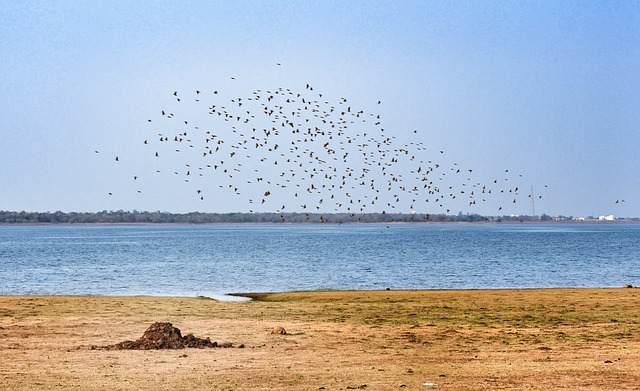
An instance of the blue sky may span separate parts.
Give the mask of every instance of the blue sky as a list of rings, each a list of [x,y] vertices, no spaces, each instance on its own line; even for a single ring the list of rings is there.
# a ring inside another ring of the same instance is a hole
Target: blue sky
[[[288,212],[301,209],[290,192],[276,191],[266,205],[244,194],[239,196],[219,186],[237,185],[227,178],[212,175],[188,182],[164,172],[184,172],[186,164],[198,165],[196,152],[162,155],[161,164],[142,141],[179,130],[171,123],[157,119],[161,110],[172,108],[177,116],[210,127],[202,105],[191,98],[196,89],[207,93],[208,104],[222,105],[237,97],[249,98],[254,91],[283,88],[305,94],[307,83],[334,105],[345,96],[353,106],[381,116],[386,134],[395,136],[395,147],[422,145],[425,149],[413,150],[425,163],[438,161],[441,169],[473,169],[473,177],[447,184],[457,193],[467,184],[489,184],[497,178],[520,188],[517,203],[495,194],[471,205],[461,196],[438,207],[434,201],[415,206],[406,196],[394,211],[436,213],[520,214],[529,214],[532,206],[527,196],[533,187],[536,213],[582,216],[593,215],[640,216],[640,109],[640,3],[633,1],[415,1],[336,1],[138,2],[92,1],[0,1],[0,171],[0,210],[59,211],[141,210],[223,212],[276,210],[286,203]],[[243,159],[244,181],[252,170],[274,179],[280,173],[263,165],[255,156]],[[407,174],[417,163],[402,159],[394,169]],[[350,196],[372,196],[364,189],[354,188]],[[172,92],[191,97],[177,104]],[[383,181],[381,174],[371,173],[367,180]],[[194,196],[195,189],[204,190],[205,199]],[[352,169],[361,169],[359,160],[351,160]],[[333,212],[326,202],[318,210]]]

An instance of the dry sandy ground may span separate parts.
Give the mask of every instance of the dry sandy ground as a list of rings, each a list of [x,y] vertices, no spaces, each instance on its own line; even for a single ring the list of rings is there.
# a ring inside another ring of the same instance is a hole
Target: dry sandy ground
[[[74,389],[81,390],[341,390],[353,389],[380,390],[494,390],[505,389],[548,390],[613,390],[640,389],[640,289],[591,289],[305,292],[253,295],[257,299],[249,302],[221,302],[203,298],[60,296],[0,296],[0,390]],[[185,334],[231,343],[233,347],[172,350],[104,350],[97,347],[138,339],[153,322],[170,322]],[[284,326],[288,335],[271,335],[274,326]]]

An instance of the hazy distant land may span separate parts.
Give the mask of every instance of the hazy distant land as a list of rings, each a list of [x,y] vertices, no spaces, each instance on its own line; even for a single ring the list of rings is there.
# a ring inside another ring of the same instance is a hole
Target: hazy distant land
[[[0,224],[194,224],[239,223],[405,223],[470,223],[493,222],[546,223],[559,222],[563,223],[576,222],[639,222],[640,218],[636,217],[594,216],[583,217],[565,216],[551,216],[544,214],[537,216],[518,215],[500,216],[485,216],[477,214],[459,214],[455,215],[441,214],[409,213],[361,213],[357,214],[343,213],[205,213],[199,212],[181,213],[136,211],[119,211],[83,212],[28,212],[0,211]]]

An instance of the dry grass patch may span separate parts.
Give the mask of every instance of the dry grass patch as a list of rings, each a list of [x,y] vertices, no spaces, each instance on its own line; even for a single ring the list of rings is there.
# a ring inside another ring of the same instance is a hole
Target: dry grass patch
[[[255,299],[248,302],[222,302],[200,298],[154,297],[62,296],[0,297],[0,390],[62,389],[95,390],[165,389],[174,390],[325,390],[454,389],[476,390],[485,389],[638,389],[640,376],[636,368],[640,353],[640,311],[636,289],[533,289],[521,290],[361,291],[331,291],[248,294]],[[90,350],[90,346],[103,346],[136,339],[154,322],[171,322],[183,332],[224,343],[244,344],[244,349],[190,349],[166,351],[116,351]],[[270,334],[275,326],[285,327],[287,335]]]

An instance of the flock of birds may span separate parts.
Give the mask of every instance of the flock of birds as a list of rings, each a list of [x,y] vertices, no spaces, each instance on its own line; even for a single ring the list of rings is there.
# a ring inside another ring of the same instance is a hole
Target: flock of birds
[[[202,201],[222,202],[228,196],[241,198],[249,212],[348,213],[451,213],[453,207],[472,208],[500,196],[496,214],[506,213],[507,206],[535,195],[517,183],[523,176],[506,170],[488,180],[477,180],[475,169],[460,166],[439,149],[431,150],[419,140],[417,129],[399,133],[386,129],[379,112],[358,108],[345,97],[332,100],[307,83],[298,90],[284,88],[258,89],[239,97],[232,92],[214,89],[170,92],[171,103],[147,120],[150,130],[149,137],[140,141],[141,152],[154,169],[132,175],[133,187],[139,194],[144,191],[145,175],[169,175],[179,183],[186,184],[193,196]],[[126,164],[124,156],[118,155],[113,160],[119,164]],[[382,109],[383,102],[374,100],[371,105]]]

